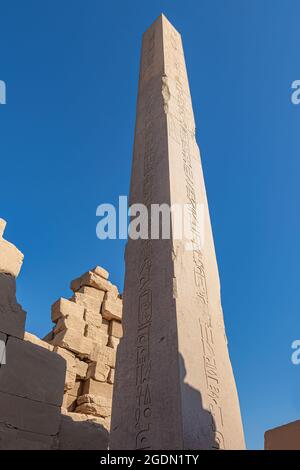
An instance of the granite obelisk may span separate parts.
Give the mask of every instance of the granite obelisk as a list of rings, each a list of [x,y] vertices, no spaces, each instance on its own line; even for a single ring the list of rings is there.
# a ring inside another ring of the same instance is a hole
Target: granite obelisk
[[[130,204],[141,203],[150,208],[151,204],[189,204],[193,248],[187,249],[186,241],[172,236],[168,239],[129,240],[126,247],[125,260],[126,265],[123,318],[124,336],[119,346],[113,402],[110,449],[243,449],[245,445],[237,391],[228,351],[221,304],[219,278],[199,151],[195,138],[195,125],[181,36],[162,14],[144,34],[142,47],[133,160],[130,190]],[[198,229],[196,204],[204,206],[204,244],[197,243]]]

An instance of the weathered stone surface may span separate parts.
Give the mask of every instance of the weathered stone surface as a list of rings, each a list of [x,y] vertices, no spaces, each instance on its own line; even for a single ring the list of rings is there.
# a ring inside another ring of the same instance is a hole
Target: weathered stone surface
[[[78,335],[79,335],[83,336],[84,334],[86,324],[84,320],[77,317],[71,316],[67,316],[69,317],[63,317],[59,318],[54,329],[54,334],[56,334],[67,329],[71,329],[77,331]]]
[[[83,357],[89,357],[93,349],[94,345],[90,339],[83,336],[74,329],[69,328],[69,329],[59,332],[54,338],[52,342],[53,346],[60,346],[64,348],[68,349],[74,352]]]
[[[77,397],[81,395],[82,395],[83,391],[83,384],[85,383],[80,380],[77,380],[74,385],[73,389],[69,390],[68,393],[70,396]]]
[[[85,403],[80,405],[76,407],[76,412],[81,413],[92,414],[96,416],[106,417],[110,416],[111,412],[111,406],[101,406],[94,403]]]
[[[50,351],[54,350],[53,349],[53,346],[50,344],[42,340],[35,335],[28,332],[25,332],[24,336],[24,340],[32,343],[42,347]]]
[[[87,295],[96,299],[102,302],[104,298],[105,292],[92,287],[87,286],[83,286],[76,292]]]
[[[85,336],[95,342],[106,346],[108,341],[108,335],[100,328],[98,328],[87,323],[85,331]]]
[[[82,379],[84,379],[86,376],[88,368],[88,364],[86,362],[82,361],[77,358],[76,359],[76,377]]]
[[[66,362],[66,371],[65,384],[64,389],[65,391],[73,389],[75,385],[76,375],[77,374],[76,361],[75,355],[69,351],[63,348],[57,346],[54,348],[54,352],[55,352],[61,356]]]
[[[62,358],[43,348],[27,341],[23,341],[9,336],[6,347],[6,365],[0,366],[0,391],[2,392],[27,398],[45,403],[61,406],[63,395],[65,378],[66,364]]]
[[[108,399],[112,398],[113,389],[112,385],[107,383],[103,382],[96,381],[92,379],[89,379],[84,382],[83,389],[83,395],[92,395]]]
[[[109,276],[109,272],[107,271],[103,268],[99,266],[97,266],[91,271],[93,272],[99,276],[107,280]]]
[[[37,434],[32,432],[28,432],[22,431],[12,428],[0,423],[0,450],[54,450],[58,448],[58,442],[57,437],[49,436],[41,434]]]
[[[228,352],[220,296],[220,284],[199,151],[195,138],[195,125],[181,39],[180,35],[162,14],[143,36],[137,115],[129,206],[137,203],[146,204],[190,205],[190,226],[193,242],[175,237],[143,240],[129,237],[125,257],[126,267],[123,323],[124,335],[118,349],[110,441],[110,449],[126,450],[131,449],[245,449],[244,439],[237,392]],[[196,204],[203,209],[204,223],[200,219]],[[202,229],[205,236],[199,240]],[[174,223],[174,213],[170,221]]]
[[[18,276],[22,266],[24,255],[11,243],[5,240],[4,240],[1,235],[0,240],[0,272],[6,273],[11,275],[16,278]],[[3,228],[3,224],[1,230],[0,226],[0,234]]]
[[[101,361],[97,360],[99,361],[97,362],[90,363],[88,369],[87,374],[87,378],[91,378],[98,381],[103,382],[107,380],[110,369],[110,367]]]
[[[92,326],[100,328],[104,331],[105,331],[105,326],[102,326],[102,315],[98,312],[93,311],[89,310],[85,310],[84,319],[87,324]],[[108,333],[108,331],[105,332]]]
[[[78,305],[71,301],[64,298],[60,298],[52,305],[51,310],[51,317],[53,322],[57,322],[61,317],[65,318],[66,317],[71,317],[75,319],[76,318],[80,320],[83,320],[84,309],[85,308],[80,305]]]
[[[108,340],[108,346],[114,349],[117,349],[118,345],[119,347],[120,339],[113,336],[110,336]]]
[[[73,290],[73,292],[77,292],[82,286],[87,286],[92,287],[105,292],[111,290],[113,287],[111,283],[107,280],[96,274],[91,271],[89,271],[79,278],[76,279],[71,282],[71,290]]]
[[[64,410],[67,412],[74,412],[77,405],[77,396],[71,396],[67,391],[64,395],[62,406],[62,410]]]
[[[111,368],[110,367],[110,371],[108,377],[108,383],[113,384],[114,384],[115,373],[115,369]]]
[[[123,336],[123,332],[122,325],[119,321],[113,320],[111,320],[110,325],[109,334],[117,338],[121,338]]]
[[[100,313],[102,302],[102,300],[98,299],[95,297],[84,294],[79,292],[75,292],[73,296],[72,296],[70,300],[71,300],[77,304],[82,306],[86,309],[96,312]],[[100,292],[104,293],[105,292],[99,291]]]
[[[8,274],[0,273],[0,332],[20,338],[24,337],[25,328],[25,324],[26,314],[16,300],[16,281],[14,277]]]
[[[117,320],[121,320],[122,318],[122,307],[123,309],[122,301],[119,299],[113,299],[109,296],[105,296],[101,312],[104,319],[110,320],[114,319]]]
[[[109,320],[105,319],[102,316],[102,322],[101,329],[102,329],[104,333],[108,335],[109,333],[109,327],[110,323]]]
[[[91,360],[94,362],[105,364],[111,367],[115,368],[116,358],[116,350],[110,347],[99,344],[95,346],[93,353],[91,356]]]
[[[58,433],[60,422],[60,407],[43,403],[25,398],[12,395],[0,392],[0,423],[19,429],[19,430],[48,435],[54,435]]]
[[[108,433],[104,426],[95,420],[87,420],[87,415],[81,415],[78,413],[70,413],[67,415],[62,415],[61,426],[59,437],[59,450],[106,450],[108,445]]]
[[[298,420],[293,422],[274,428],[265,432],[265,450],[300,450],[300,420]]]

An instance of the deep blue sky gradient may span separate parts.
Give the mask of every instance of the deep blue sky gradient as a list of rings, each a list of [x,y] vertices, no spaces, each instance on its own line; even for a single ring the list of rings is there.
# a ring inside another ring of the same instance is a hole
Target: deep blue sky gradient
[[[27,330],[39,335],[45,335],[51,328],[50,305],[60,296],[70,297],[69,281],[89,268],[100,263],[111,272],[111,278],[122,290],[124,270],[123,259],[124,241],[99,241],[95,234],[97,205],[104,202],[117,203],[119,195],[128,194],[133,140],[141,35],[162,11],[182,34],[183,38],[197,126],[197,137],[201,150],[221,278],[223,303],[231,356],[237,382],[248,448],[262,448],[264,430],[300,417],[299,382],[300,368],[291,364],[291,342],[300,337],[299,250],[299,149],[300,106],[291,105],[291,82],[300,78],[299,42],[300,0],[249,0],[95,1],[63,0],[39,1],[0,0],[0,79],[7,82],[7,105],[0,107],[0,165],[1,185],[0,216],[8,220],[6,238],[15,243],[25,254],[24,266],[18,281],[18,298],[28,313]]]

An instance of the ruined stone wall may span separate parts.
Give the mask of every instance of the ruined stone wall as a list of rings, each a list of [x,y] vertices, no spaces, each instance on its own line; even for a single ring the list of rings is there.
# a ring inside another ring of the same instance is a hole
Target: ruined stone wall
[[[15,246],[2,238],[6,223],[0,218],[0,394],[0,449],[106,449],[108,444],[116,352],[122,333],[122,299],[117,288],[108,279],[108,272],[98,266],[70,283],[73,294],[70,299],[61,298],[53,304],[51,314],[54,325],[52,330],[43,340],[25,331],[25,313],[16,300],[16,278],[20,271],[24,256]]]

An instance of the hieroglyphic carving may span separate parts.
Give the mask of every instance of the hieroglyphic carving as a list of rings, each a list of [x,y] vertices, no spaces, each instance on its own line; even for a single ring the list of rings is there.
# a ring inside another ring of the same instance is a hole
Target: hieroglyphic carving
[[[220,396],[221,392],[217,366],[213,336],[212,322],[209,310],[208,296],[204,262],[203,255],[201,248],[201,235],[199,227],[195,186],[190,145],[190,138],[194,136],[194,130],[189,128],[186,116],[187,112],[185,88],[187,82],[186,78],[183,52],[176,32],[171,27],[167,28],[168,39],[165,43],[171,47],[167,47],[167,55],[168,59],[175,69],[175,75],[171,78],[175,80],[177,111],[175,120],[171,115],[169,120],[170,128],[169,135],[179,143],[181,148],[181,155],[183,166],[183,170],[185,177],[186,196],[190,206],[190,228],[192,235],[192,244],[193,248],[192,252],[193,260],[194,278],[196,293],[202,304],[202,314],[201,319],[199,319],[203,349],[204,368],[206,379],[206,386],[208,405],[211,416],[211,426],[214,439],[213,448],[225,448],[225,444],[222,432],[223,422],[221,403]],[[179,124],[179,133],[176,128]]]

